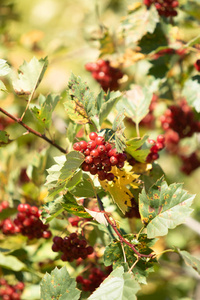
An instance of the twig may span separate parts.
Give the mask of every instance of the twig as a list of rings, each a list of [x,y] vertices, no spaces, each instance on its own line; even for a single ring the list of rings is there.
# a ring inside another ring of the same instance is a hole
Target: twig
[[[116,223],[111,221],[106,212],[104,212],[104,215],[107,221],[111,226],[119,238],[120,240],[120,242],[124,242],[126,244],[134,251],[137,256],[141,258],[142,257],[152,258],[155,255],[153,254],[144,254],[140,253],[135,249],[135,245],[130,243],[130,242],[125,239],[119,232],[117,229]]]
[[[62,152],[62,153],[67,154],[67,151],[63,148],[55,143],[54,141],[49,139],[45,134],[40,134],[42,133],[38,132],[31,128],[22,121],[21,118],[18,118],[12,115],[6,111],[2,108],[0,106],[0,112],[1,112],[16,122],[22,126],[26,129],[27,129],[27,131],[41,138],[50,144],[55,147]]]
[[[138,263],[141,257],[137,257],[136,261],[135,261],[129,270],[128,273],[131,273],[136,264]]]

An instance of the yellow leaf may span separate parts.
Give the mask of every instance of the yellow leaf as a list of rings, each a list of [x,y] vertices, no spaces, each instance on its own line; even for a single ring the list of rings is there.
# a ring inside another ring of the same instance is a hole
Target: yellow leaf
[[[128,5],[128,9],[130,13],[131,12],[138,9],[140,6],[141,8],[141,2],[136,2],[130,5]]]
[[[104,190],[110,194],[112,198],[112,199],[118,206],[123,213],[128,210],[128,207],[131,207],[131,199],[135,197],[133,195],[131,192],[128,188],[127,185],[131,186],[131,187],[136,189],[138,188],[138,184],[137,179],[140,176],[130,171],[130,166],[126,165],[125,164],[125,168],[122,170],[118,169],[116,166],[112,167],[112,171],[111,171],[115,176],[114,180],[112,181],[100,181],[100,183]]]

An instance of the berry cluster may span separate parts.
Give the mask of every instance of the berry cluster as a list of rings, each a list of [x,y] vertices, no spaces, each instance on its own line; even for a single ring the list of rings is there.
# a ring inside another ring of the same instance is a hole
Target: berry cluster
[[[194,66],[199,73],[200,71],[200,59],[199,59],[195,62]]]
[[[101,269],[94,267],[90,269],[90,274],[88,279],[84,279],[83,276],[77,276],[76,280],[82,290],[85,291],[93,292],[95,289],[99,287],[99,286],[109,274],[111,271],[111,269],[109,269],[106,273],[101,270]]]
[[[9,218],[7,218],[1,221],[0,222],[0,228],[3,234],[8,235],[12,235],[19,232],[19,228],[15,226],[15,225],[11,219]],[[0,205],[0,212],[1,212],[6,209],[9,208],[9,203],[6,201],[2,201]]]
[[[177,11],[175,9],[179,6],[179,2],[176,0],[144,0],[144,4],[148,7],[150,7],[153,3],[156,8],[160,16],[169,17],[173,17],[177,16]]]
[[[28,204],[19,204],[17,209],[18,211],[17,217],[14,219],[14,223],[21,233],[22,235],[26,236],[30,239],[38,238],[43,238],[47,239],[51,237],[51,233],[48,229],[49,225],[47,225],[43,224],[41,220],[39,219],[40,215],[39,209],[35,206],[31,206]]]
[[[191,156],[185,157],[187,156],[181,156],[181,161],[182,159],[183,164],[181,168],[181,171],[186,174],[188,175],[193,171],[199,167],[200,167],[200,158],[197,154],[196,152],[195,152],[190,155]]]
[[[108,89],[112,90],[116,90],[119,89],[119,85],[118,80],[122,78],[123,77],[123,73],[117,68],[115,68],[111,66],[109,61],[106,61],[102,59],[100,59],[96,62],[88,63],[85,65],[86,70],[90,71],[91,72],[93,77],[101,86],[104,91],[107,91]]]
[[[56,236],[53,239],[52,251],[57,252],[61,251],[63,253],[61,256],[61,260],[63,261],[67,261],[71,262],[75,259],[79,259],[80,258],[85,259],[89,256],[88,255],[92,254],[94,250],[92,246],[87,246],[87,241],[84,239],[79,239],[77,234],[75,233],[71,233],[70,235],[63,238]]]
[[[107,179],[109,181],[113,181],[115,175],[111,172],[112,166],[117,166],[118,168],[122,168],[127,157],[125,153],[117,153],[116,148],[112,148],[112,146],[109,142],[105,142],[104,138],[102,136],[98,136],[96,132],[91,132],[89,136],[90,140],[89,142],[83,141],[78,142],[73,145],[73,149],[77,151],[81,151],[85,156],[85,161],[82,165],[82,170],[90,172],[93,175],[98,175],[99,180],[103,180]]]
[[[158,152],[162,150],[165,146],[165,137],[162,135],[158,135],[157,140],[157,141],[150,139],[148,139],[148,143],[151,145],[152,145],[150,149],[150,152],[147,157],[146,160],[147,163],[151,162],[158,159],[159,157],[159,156]]]
[[[24,289],[24,284],[23,282],[19,282],[15,285],[9,285],[7,281],[3,278],[1,278],[0,281],[0,296],[2,300],[19,300],[21,299],[21,295]]]
[[[149,108],[149,113],[144,117],[140,123],[141,126],[144,126],[150,129],[153,129],[155,124],[155,121],[154,110],[157,104],[158,98],[158,96],[154,94],[153,95]]]
[[[200,122],[195,120],[194,112],[190,108],[185,100],[182,100],[179,105],[173,105],[168,108],[165,112],[165,113],[160,119],[163,128],[166,132],[169,128],[178,133],[180,139],[183,138],[187,137],[191,137],[195,132],[199,132],[200,130]]]

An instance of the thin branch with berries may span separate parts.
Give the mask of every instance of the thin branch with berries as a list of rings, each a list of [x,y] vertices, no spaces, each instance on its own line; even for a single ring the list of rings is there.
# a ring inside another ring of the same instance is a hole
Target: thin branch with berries
[[[0,106],[0,112],[2,112],[2,113],[10,118],[22,126],[27,130],[29,134],[29,132],[35,135],[40,138],[41,138],[56,148],[62,152],[62,153],[67,154],[67,150],[66,150],[57,144],[52,140],[48,138],[45,134],[41,134],[41,133],[31,128],[20,119],[22,118],[18,118],[14,116],[2,108]]]

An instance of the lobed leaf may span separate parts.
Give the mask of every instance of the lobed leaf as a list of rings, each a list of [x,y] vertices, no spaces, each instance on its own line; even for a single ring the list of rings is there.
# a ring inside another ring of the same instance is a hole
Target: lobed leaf
[[[71,278],[66,268],[64,267],[60,269],[56,267],[51,273],[51,274],[46,273],[40,284],[41,290],[41,300],[48,300],[52,299],[63,300],[78,300],[80,296],[81,291],[79,291],[76,287],[76,280],[73,278]]]
[[[126,39],[126,43],[129,45],[134,43],[140,40],[147,32],[152,33],[154,32],[156,25],[159,21],[159,17],[156,9],[153,5],[148,9],[143,5],[138,8],[138,9],[134,10],[130,10],[128,15],[124,18],[122,19],[121,30],[123,35]]]
[[[131,207],[131,199],[135,197],[133,195],[131,192],[126,186],[129,185],[133,187],[134,188],[138,188],[137,180],[139,176],[139,175],[136,174],[125,169],[126,170],[121,170],[114,166],[113,168],[112,166],[112,172],[115,176],[114,180],[111,182],[104,181],[100,181],[100,183],[104,190],[110,194],[113,201],[113,202],[117,204],[120,209],[124,214],[128,209],[128,207]]]
[[[186,251],[182,251],[178,249],[177,250],[179,254],[180,254],[187,266],[192,267],[200,276],[200,260],[193,256],[189,253]]]
[[[190,207],[195,196],[196,195],[190,195],[186,191],[182,189],[183,184],[179,184],[175,183],[168,186],[162,177],[149,189],[147,194],[144,188],[139,197],[139,209],[141,217],[142,222],[146,225],[148,238],[152,238],[165,235],[168,233],[168,229],[172,229],[181,224],[185,221],[192,211],[189,207]]]
[[[109,114],[113,109],[116,104],[119,100],[121,96],[121,93],[118,91],[114,92],[113,90],[111,93],[109,90],[107,94],[104,94],[104,97],[98,98],[99,102],[98,104],[99,108],[98,114],[99,116],[99,124],[101,125],[106,119]]]
[[[47,176],[47,180],[45,184],[48,187],[49,191],[49,196],[54,196],[67,187],[67,184],[70,184],[71,180],[78,170],[78,169],[84,161],[85,156],[81,153],[76,151],[70,151],[65,157],[64,155],[59,157],[54,158],[57,163],[57,164],[54,165],[49,169],[46,171],[50,174]],[[75,186],[80,180],[80,176],[77,176],[75,181],[74,184]],[[72,188],[71,184],[70,188]]]
[[[182,93],[189,105],[195,108],[195,109],[199,114],[200,110],[200,76],[196,76],[191,79],[189,79],[185,82],[184,87]]]
[[[0,76],[5,76],[10,73],[10,68],[6,61],[7,60],[1,59],[0,60]]]
[[[140,288],[139,284],[138,284],[135,280],[128,272],[124,272],[124,270],[122,266],[109,273],[111,274],[103,281],[103,282],[98,289],[96,289],[88,299],[89,300],[103,300],[101,299],[108,300],[136,300],[136,294]]]
[[[114,268],[121,266],[124,262],[124,257],[120,241],[112,241],[106,248],[104,254],[104,263],[107,267],[112,264]],[[154,272],[154,263],[156,262],[155,258],[150,260],[146,258],[142,258],[137,263],[132,270],[136,280],[140,283],[146,284],[146,278],[150,272]],[[149,254],[153,252],[149,247],[155,243],[155,239],[149,240],[145,234],[140,236],[137,240],[136,235],[129,234],[122,236],[125,238],[135,246],[136,250],[143,254]],[[137,255],[135,253],[127,244],[123,243],[124,250],[127,261],[130,267],[135,263],[137,259]]]
[[[126,148],[126,152],[130,154],[135,160],[139,162],[144,163],[146,162],[146,158],[150,151],[148,150],[150,149],[138,149],[141,148],[143,144],[144,146],[145,141],[147,140],[148,136],[146,136],[146,135],[141,138],[136,137],[131,139],[126,142],[127,147]]]
[[[40,106],[39,108],[35,106],[31,109],[34,115],[41,125],[47,128],[49,128],[52,122],[52,114],[59,100],[59,96],[57,95],[52,95],[50,94],[46,97],[42,95],[39,96],[39,102]]]
[[[113,124],[112,129],[114,132],[114,136],[115,146],[117,150],[118,153],[122,153],[126,147],[126,139],[124,133],[125,128],[124,123],[123,121],[125,116],[124,113],[125,112],[119,112],[117,116],[115,118]]]
[[[84,173],[82,177],[82,180],[71,190],[70,190],[73,195],[77,197],[94,197],[96,194],[95,188],[93,182],[91,178],[88,174]]]
[[[91,215],[87,212],[85,210],[83,206],[78,204],[75,197],[69,192],[63,196],[63,200],[61,206],[62,204],[63,209],[69,212],[70,213],[83,218],[91,218]]]
[[[21,95],[29,95],[33,93],[36,89],[40,83],[43,77],[47,67],[48,63],[48,62],[47,58],[41,59],[39,60],[36,58],[34,56],[30,62],[23,61],[25,62],[20,66],[19,71],[18,78],[14,78],[12,84],[16,94]]]
[[[149,111],[149,105],[150,105],[153,93],[148,89],[144,87],[144,88],[138,85],[134,85],[132,89],[128,91],[125,92],[125,97],[124,95],[123,100],[118,103],[118,107],[119,111],[124,110],[125,114],[126,115],[130,118],[137,124],[146,116]]]
[[[90,123],[90,117],[94,116],[97,113],[95,97],[94,96],[85,82],[83,82],[81,78],[76,76],[72,73],[70,79],[68,83],[67,94],[67,100],[64,104],[65,109],[70,119],[74,121],[75,123],[82,124]]]
[[[62,197],[60,197],[42,206],[41,220],[42,218],[43,222],[48,223],[53,219],[59,215],[64,211],[64,208],[62,206],[62,201],[63,201]]]
[[[10,255],[3,255],[0,251],[0,266],[6,269],[11,270],[17,272],[24,270],[26,270],[26,265],[19,260],[19,259],[14,256]]]

